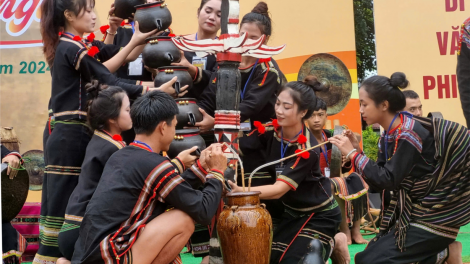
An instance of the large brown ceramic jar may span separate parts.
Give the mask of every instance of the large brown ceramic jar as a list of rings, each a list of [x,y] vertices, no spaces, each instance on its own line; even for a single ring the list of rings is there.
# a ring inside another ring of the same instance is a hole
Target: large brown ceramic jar
[[[239,193],[231,193],[227,194],[228,203],[224,206],[224,210],[219,216],[217,224],[217,230],[222,252],[224,264],[268,264],[270,259],[272,239],[272,220],[270,215],[266,209],[264,204],[260,204],[259,196],[260,192],[241,192]]]

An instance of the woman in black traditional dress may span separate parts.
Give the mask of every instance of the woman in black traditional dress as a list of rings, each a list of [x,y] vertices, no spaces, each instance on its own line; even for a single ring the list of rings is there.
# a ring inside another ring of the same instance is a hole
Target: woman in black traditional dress
[[[323,244],[324,249],[318,249],[318,255],[324,262],[329,258],[335,242],[334,237],[341,221],[341,211],[333,196],[330,179],[322,175],[319,164],[320,149],[317,148],[304,153],[297,157],[264,169],[276,180],[274,184],[252,187],[250,191],[261,191],[260,198],[267,199],[280,200],[284,205],[284,212],[280,222],[274,231],[274,236],[272,246],[271,263],[297,263],[308,251],[307,247],[312,240],[317,239]],[[265,127],[258,127],[257,131],[250,136],[259,141],[259,145],[267,154],[267,162],[278,160],[317,145],[317,141],[309,129],[304,123],[312,114],[317,102],[315,91],[325,90],[315,78],[310,76],[303,82],[290,82],[283,87],[277,98],[275,109],[277,119]],[[230,182],[233,192],[239,192],[243,189]]]
[[[42,14],[41,29],[44,45],[44,52],[52,73],[52,88],[49,106],[49,120],[46,125],[44,136],[45,161],[46,167],[43,185],[40,226],[40,241],[39,250],[35,257],[34,263],[55,263],[58,258],[62,256],[59,251],[57,238],[63,224],[67,202],[78,181],[78,177],[85,154],[86,147],[90,139],[89,129],[86,125],[86,119],[87,93],[84,86],[96,77],[101,83],[120,86],[125,90],[130,98],[135,98],[152,89],[147,87],[125,83],[111,74],[119,68],[135,47],[143,42],[146,37],[156,33],[152,32],[144,34],[138,30],[138,26],[131,42],[123,49],[107,46],[91,37],[83,38],[83,34],[93,32],[96,20],[93,0],[44,0],[41,7]]]
[[[276,93],[281,87],[281,83],[284,77],[277,64],[272,58],[266,59],[259,59],[249,56],[243,56],[239,69],[241,74],[241,97],[239,108],[241,115],[243,137],[239,137],[239,145],[245,170],[248,174],[261,164],[266,163],[266,155],[255,138],[247,136],[261,123],[269,122],[275,118],[274,106],[276,102]],[[271,19],[268,12],[268,5],[264,2],[259,2],[250,13],[246,14],[243,18],[240,25],[240,34],[246,33],[250,39],[259,39],[262,35],[266,35],[266,43],[269,39],[272,33]],[[208,88],[204,91],[198,104],[204,117],[203,121],[195,124],[204,132],[213,128],[215,119],[213,118],[216,108],[217,71],[211,77],[211,82]],[[252,186],[269,184],[273,184],[276,178],[264,172],[256,174],[253,178]],[[273,218],[278,219],[283,212],[282,205],[276,201],[266,201],[267,207]]]
[[[130,115],[130,101],[124,90],[119,87],[113,86],[109,87],[104,85],[100,86],[96,80],[87,86],[87,92],[91,97],[88,106],[88,123],[94,133],[87,147],[85,156],[77,186],[72,193],[69,200],[65,214],[65,220],[58,237],[59,249],[64,257],[58,260],[58,263],[71,263],[65,260],[71,260],[74,251],[74,247],[79,235],[79,228],[84,215],[86,207],[95,190],[107,161],[112,154],[125,146],[120,135],[122,131],[129,130],[132,126],[132,121]]]
[[[409,86],[404,73],[396,72],[389,78],[382,76],[373,76],[363,82],[359,91],[362,118],[369,124],[377,123],[386,129],[379,142],[379,150],[377,162],[371,160],[363,153],[359,152],[359,145],[355,137],[343,137],[337,136],[330,138],[330,142],[338,147],[344,155],[352,161],[355,169],[372,188],[379,190],[393,191],[392,201],[383,214],[380,232],[368,245],[366,249],[355,256],[355,263],[444,263],[449,255],[449,245],[455,241],[460,227],[470,222],[470,198],[467,194],[470,190],[470,172],[467,165],[470,159],[470,135],[464,126],[442,119],[429,119],[417,117],[401,111],[406,105],[405,97],[400,89]]]

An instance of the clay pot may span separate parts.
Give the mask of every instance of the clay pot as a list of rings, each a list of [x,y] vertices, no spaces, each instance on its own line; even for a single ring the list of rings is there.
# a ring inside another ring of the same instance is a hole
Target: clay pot
[[[160,67],[171,66],[171,63],[178,63],[181,59],[181,54],[179,49],[175,46],[170,37],[164,36],[159,36],[155,37],[151,37],[146,39],[147,44],[143,50],[142,55],[143,60],[145,65],[151,68],[156,69]]]
[[[114,4],[115,8],[114,15],[123,19],[128,19],[129,17],[133,17],[135,12],[136,12],[135,6],[145,4],[147,0],[115,0]]]
[[[260,205],[259,192],[241,192],[239,193],[230,193],[226,196],[228,201],[219,217],[217,224],[217,230],[223,257],[224,264],[237,264],[241,263],[260,264],[268,264],[270,260],[272,237],[272,220],[270,215],[266,209],[264,204]]]
[[[153,30],[158,29],[158,31],[162,31],[168,29],[172,22],[172,18],[171,14],[166,5],[163,1],[157,1],[157,2],[135,6],[136,10],[134,18],[139,24],[139,30],[144,33],[147,33]]]
[[[199,129],[182,129],[180,130],[176,130],[175,138],[171,144],[169,149],[167,153],[171,159],[175,158],[179,153],[185,150],[192,148],[193,146],[197,146],[200,151],[204,150],[206,147],[204,139],[199,135]],[[192,153],[190,154],[196,155],[196,153]]]
[[[180,94],[180,89],[186,85],[190,86],[186,89],[188,90],[192,88],[193,81],[191,76],[188,71],[188,67],[176,66],[169,66],[163,67],[158,68],[158,73],[154,81],[155,87],[159,87],[163,84],[169,81],[176,76],[177,80],[173,86],[176,92],[176,94]]]
[[[177,122],[178,122],[176,127],[177,129],[181,129],[188,126],[195,126],[196,122],[201,122],[203,119],[203,117],[200,111],[199,112],[199,107],[196,103],[196,99],[192,98],[181,98],[175,100],[178,105],[179,110],[179,114],[177,116]]]

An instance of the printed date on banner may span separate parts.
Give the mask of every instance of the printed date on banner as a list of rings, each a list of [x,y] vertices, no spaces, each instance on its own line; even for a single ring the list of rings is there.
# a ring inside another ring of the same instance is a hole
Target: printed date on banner
[[[0,67],[0,75],[17,74],[43,74],[49,71],[50,71],[50,69],[47,64],[46,62],[42,61],[37,62],[33,61],[29,62],[25,61],[20,61],[19,65],[7,64],[1,64]]]

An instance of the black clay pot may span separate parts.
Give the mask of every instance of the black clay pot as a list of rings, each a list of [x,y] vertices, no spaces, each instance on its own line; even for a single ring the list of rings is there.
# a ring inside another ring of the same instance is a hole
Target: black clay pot
[[[158,73],[154,81],[155,87],[159,87],[163,84],[169,81],[176,76],[177,80],[173,86],[176,92],[176,94],[180,94],[180,89],[186,85],[189,87],[185,90],[188,90],[192,88],[193,81],[191,76],[188,71],[188,67],[176,66],[168,66],[166,67],[162,67],[158,68]]]
[[[176,128],[179,129],[183,129],[184,127],[191,126],[195,126],[196,122],[201,122],[203,119],[203,117],[196,102],[196,99],[192,98],[181,98],[175,100],[178,105],[179,110],[179,114],[177,116],[177,123],[178,121]]]
[[[115,10],[114,12],[115,16],[125,19],[128,19],[129,17],[133,17],[135,12],[136,12],[135,6],[145,4],[147,0],[115,0],[114,4],[115,6]]]
[[[204,139],[199,135],[199,129],[183,129],[179,130],[176,130],[176,134],[174,139],[170,146],[170,147],[167,153],[171,159],[175,158],[178,154],[185,150],[192,148],[193,146],[197,146],[200,151],[204,150],[206,147]],[[198,154],[193,152],[193,156]]]
[[[157,1],[157,2],[136,6],[136,10],[134,18],[139,24],[139,30],[144,33],[146,33],[156,29],[158,29],[158,31],[162,31],[168,29],[172,22],[172,18],[171,14],[166,5],[163,1]]]
[[[166,66],[171,66],[171,63],[178,63],[181,59],[181,54],[179,49],[175,46],[170,37],[163,36],[159,36],[146,39],[147,44],[143,50],[142,56],[145,66],[155,69]]]

